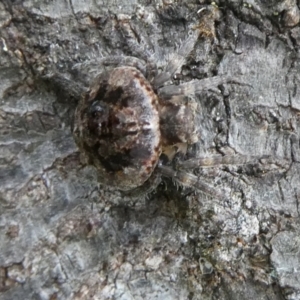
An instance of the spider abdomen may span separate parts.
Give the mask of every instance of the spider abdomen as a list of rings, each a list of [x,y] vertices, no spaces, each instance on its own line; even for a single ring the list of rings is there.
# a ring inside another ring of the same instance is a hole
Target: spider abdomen
[[[107,72],[103,73],[97,77],[88,94],[80,102],[75,113],[74,132],[75,141],[90,163],[96,166],[101,182],[112,185],[121,190],[130,190],[143,184],[151,175],[157,164],[161,151],[161,138],[159,124],[158,102],[157,97],[150,85],[141,72],[132,67],[119,67]]]

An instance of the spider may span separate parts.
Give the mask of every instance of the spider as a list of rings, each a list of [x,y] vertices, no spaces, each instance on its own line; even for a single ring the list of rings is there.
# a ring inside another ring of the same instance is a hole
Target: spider
[[[207,158],[196,158],[176,163],[175,167],[170,163],[178,152],[185,153],[188,146],[195,144],[199,140],[200,134],[198,126],[199,106],[193,95],[206,89],[213,88],[226,83],[241,83],[230,76],[217,76],[200,80],[194,80],[176,85],[170,82],[181,68],[198,40],[199,30],[192,30],[177,52],[169,57],[165,66],[161,72],[157,72],[157,68],[153,57],[156,53],[148,53],[146,47],[142,47],[131,34],[129,22],[123,22],[122,28],[126,31],[127,38],[133,53],[137,53],[142,59],[130,56],[113,56],[102,59],[102,64],[112,66],[109,70],[104,71],[96,77],[89,90],[81,99],[75,113],[73,133],[76,142],[86,162],[93,165],[97,168],[100,182],[122,191],[131,191],[142,187],[153,180],[153,177],[162,176],[170,177],[181,185],[193,187],[216,197],[223,198],[222,194],[215,191],[206,184],[200,181],[197,176],[187,171],[202,166],[209,166],[218,164],[245,163],[249,162],[249,157],[222,156]]]

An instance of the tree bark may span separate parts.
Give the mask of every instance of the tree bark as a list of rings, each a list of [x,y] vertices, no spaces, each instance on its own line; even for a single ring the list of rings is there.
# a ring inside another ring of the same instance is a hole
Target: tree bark
[[[300,263],[299,196],[300,169],[299,134],[300,126],[299,59],[300,31],[298,26],[300,15],[296,0],[276,1],[248,1],[228,0],[209,5],[204,1],[149,1],[143,0],[61,1],[31,0],[17,1],[1,0],[0,5],[0,89],[1,93],[0,112],[0,287],[1,299],[263,299],[300,299],[299,267]],[[199,142],[189,148],[185,158],[231,153],[258,157],[257,161],[251,164],[195,169],[195,174],[218,190],[230,195],[226,202],[205,195],[192,188],[177,187],[167,178],[147,197],[126,196],[111,188],[102,186],[97,180],[97,173],[93,166],[82,166],[71,132],[73,116],[80,93],[87,89],[95,75],[102,70],[96,63],[102,57],[113,55],[132,55],[120,27],[126,21],[139,43],[147,45],[155,52],[158,66],[163,67],[163,58],[175,52],[191,30],[200,30],[199,40],[183,68],[180,78],[184,81],[228,74],[240,81],[204,91],[197,96],[201,109],[199,114],[201,134]]]

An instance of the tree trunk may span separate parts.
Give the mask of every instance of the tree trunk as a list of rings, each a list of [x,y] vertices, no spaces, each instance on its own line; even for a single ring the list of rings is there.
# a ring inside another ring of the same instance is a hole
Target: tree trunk
[[[276,1],[256,1],[222,0],[207,6],[203,0],[174,1],[116,0],[91,1],[1,0],[0,5],[0,87],[1,91],[0,114],[0,202],[1,206],[0,226],[0,292],[3,299],[300,299],[299,267],[300,263],[299,196],[300,169],[299,134],[300,126],[299,59],[300,31],[298,25],[300,15],[296,0]],[[163,178],[159,186],[146,196],[127,195],[98,183],[96,168],[82,164],[72,134],[72,122],[79,95],[86,91],[93,79],[104,67],[98,64],[102,57],[131,55],[146,60],[142,53],[133,53],[128,42],[133,38],[154,56],[159,68],[164,66],[164,58],[176,51],[193,30],[199,30],[199,39],[181,71],[180,80],[187,81],[220,75],[228,75],[235,79],[232,83],[209,89],[197,94],[201,134],[198,143],[189,147],[184,159],[201,156],[232,154],[256,157],[256,161],[249,164],[203,168],[196,166],[189,170],[217,191],[231,195],[226,200],[205,195],[192,187],[177,187],[171,180]],[[133,36],[124,35],[124,26],[131,32]]]

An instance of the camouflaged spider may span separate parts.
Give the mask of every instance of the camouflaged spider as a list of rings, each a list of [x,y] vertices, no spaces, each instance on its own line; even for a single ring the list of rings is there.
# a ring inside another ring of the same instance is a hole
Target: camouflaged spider
[[[216,87],[221,84],[232,82],[238,82],[227,76],[218,76],[201,80],[195,80],[177,85],[168,83],[185,62],[186,58],[193,49],[198,38],[199,33],[194,29],[189,35],[178,51],[169,58],[163,71],[157,74],[154,62],[151,55],[148,55],[146,63],[135,57],[109,57],[102,60],[103,64],[116,65],[108,71],[104,71],[96,77],[87,94],[80,101],[75,114],[75,119],[73,132],[75,140],[86,161],[97,168],[100,182],[114,187],[119,190],[130,191],[142,186],[156,174],[170,177],[180,184],[190,186],[218,197],[222,197],[207,185],[199,181],[196,176],[185,170],[205,165],[211,165],[237,162],[231,157],[200,158],[181,162],[176,170],[169,165],[164,164],[160,158],[163,152],[171,161],[176,152],[184,149],[188,146],[197,142],[201,133],[197,127],[198,110],[198,104],[192,96],[205,89]],[[132,42],[131,46],[135,51],[145,54],[145,48],[139,50],[139,44]]]

